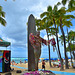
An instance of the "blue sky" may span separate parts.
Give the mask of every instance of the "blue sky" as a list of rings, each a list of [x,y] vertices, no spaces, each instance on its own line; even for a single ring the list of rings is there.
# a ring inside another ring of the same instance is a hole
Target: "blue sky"
[[[35,18],[39,18],[41,13],[45,11],[46,11],[48,5],[54,6],[54,3],[55,5],[58,1],[62,1],[60,0],[18,0],[12,1],[14,0],[10,0],[4,1],[6,0],[0,0],[0,4],[3,8],[3,11],[7,14],[5,15],[5,19],[7,22],[6,27],[3,27],[0,23],[0,37],[1,37],[5,40],[11,42],[11,56],[14,57],[27,57],[27,26],[26,24],[28,20],[29,15],[32,14],[33,14]],[[46,46],[42,46],[42,47],[41,51],[42,49],[41,57],[48,57],[48,47]],[[45,39],[47,39],[46,33],[44,29],[43,31],[42,29],[41,34],[40,36],[44,38]],[[56,50],[54,53],[51,46],[51,57],[58,57],[57,54]],[[62,45],[60,43],[60,48],[62,57],[64,57],[64,49]],[[72,21],[73,25],[70,29],[69,27],[69,31],[72,30],[74,30],[75,32],[75,29],[74,20]],[[66,33],[66,27],[64,27],[65,35]],[[59,37],[61,34],[61,30],[59,33]],[[7,49],[5,48],[0,48],[1,49]],[[6,48],[9,49],[10,49],[10,47]],[[52,38],[52,37],[53,36],[49,37]],[[72,14],[74,13],[69,13]]]

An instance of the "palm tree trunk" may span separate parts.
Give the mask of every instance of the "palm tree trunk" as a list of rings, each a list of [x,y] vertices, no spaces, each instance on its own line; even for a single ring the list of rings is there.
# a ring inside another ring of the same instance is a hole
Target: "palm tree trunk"
[[[71,60],[71,65],[73,63],[72,60],[71,48],[70,45],[69,40],[68,29],[67,27],[67,31],[68,39],[68,44],[70,52]]]
[[[49,61],[50,67],[52,67],[51,63],[50,54],[50,45],[48,45],[49,55]],[[47,29],[46,29],[48,41],[49,41],[49,37]]]
[[[72,60],[72,56],[71,51],[70,42],[69,45],[70,52],[71,60],[71,64],[73,64]],[[73,68],[73,65],[72,66]]]
[[[61,69],[62,71],[63,69],[63,65],[61,55],[59,45],[58,37],[57,30],[54,18],[53,20],[56,31],[56,36],[58,49],[59,55],[58,56],[60,57]]]
[[[73,38],[73,52],[74,60],[75,62],[75,58],[74,47],[74,35]]]
[[[60,27],[63,37],[64,44],[64,48],[65,58],[65,64],[66,64],[65,68],[68,69],[69,69],[68,62],[68,58],[66,54],[66,43],[65,36],[62,25],[62,20],[60,18]]]

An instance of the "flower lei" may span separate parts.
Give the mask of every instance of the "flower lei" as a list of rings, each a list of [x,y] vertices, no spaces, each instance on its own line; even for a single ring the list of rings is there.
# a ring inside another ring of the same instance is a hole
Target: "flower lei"
[[[35,46],[39,46],[42,42],[42,45],[49,45],[51,41],[51,45],[53,46],[53,52],[56,44],[55,39],[56,38],[52,38],[52,39],[48,41],[42,38],[37,36],[32,33],[30,33],[29,38],[29,40],[34,49],[35,49]]]
[[[31,71],[23,74],[26,75],[52,75],[50,74],[55,75],[50,71],[46,71],[48,70],[44,71],[32,71],[34,72]]]

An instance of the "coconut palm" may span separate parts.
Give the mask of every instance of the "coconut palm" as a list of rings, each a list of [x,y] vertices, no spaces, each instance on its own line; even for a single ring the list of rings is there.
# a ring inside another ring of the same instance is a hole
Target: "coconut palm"
[[[2,6],[0,6],[0,21],[1,25],[5,26],[6,25],[6,21],[4,20],[5,16],[5,12],[3,11],[2,10]]]
[[[68,59],[66,53],[66,43],[65,34],[63,29],[63,25],[64,26],[70,27],[70,24],[72,27],[72,25],[71,21],[68,21],[68,19],[73,18],[75,17],[72,15],[66,15],[66,12],[65,7],[63,7],[57,11],[60,13],[58,14],[62,16],[59,16],[59,20],[57,20],[61,22],[58,22],[63,36],[64,46],[65,58],[66,65],[66,69],[68,69],[69,68],[67,62],[68,64]]]
[[[71,64],[72,62],[72,58],[71,49],[69,41],[69,36],[65,36],[66,38],[66,43],[68,43],[69,48],[70,49],[66,48],[68,52],[69,51],[70,52],[71,60]],[[60,40],[62,45],[63,45],[63,36],[62,34],[59,38],[60,38],[59,42]],[[68,30],[67,31],[68,33]]]
[[[72,51],[71,46],[69,40],[70,40],[69,37],[70,39],[68,32],[68,27],[67,30],[67,37],[68,41],[67,39],[69,48],[71,59],[71,65],[73,62],[72,63],[72,58],[71,49]]]
[[[70,40],[71,41],[73,41],[73,47],[72,52],[73,50],[74,61],[75,59],[75,55],[74,51],[75,51],[74,47],[74,43],[75,39],[74,40],[75,36],[75,32],[73,31],[71,31],[67,34],[69,34]]]
[[[66,9],[67,8],[63,7],[58,10],[57,6],[61,4],[58,2],[57,5],[56,4],[52,10],[52,7],[50,5],[48,8],[46,13],[45,11],[42,15],[41,13],[41,17],[43,17],[48,16],[54,23],[55,29],[56,27],[57,29],[56,24],[58,27],[59,25],[63,36],[64,41],[63,39],[64,43],[64,48],[65,56],[66,60],[65,58],[66,68],[68,68],[68,61],[66,53],[66,47],[65,36],[63,28],[63,26],[67,25],[65,26],[70,27],[70,24],[72,27],[72,25],[71,21],[68,21],[68,19],[75,18],[73,15],[66,15]],[[60,17],[60,15],[61,15],[61,16]]]
[[[75,11],[75,0],[62,0],[62,4],[65,6],[67,3],[68,1],[68,7],[67,12]],[[68,42],[70,53],[71,57],[71,61],[72,63],[72,58],[70,45],[69,40],[69,35],[68,37]],[[68,32],[68,27],[67,30]],[[67,32],[67,34],[68,34],[68,33]],[[73,53],[74,55],[74,52]]]
[[[75,56],[74,49],[75,51],[74,43],[75,39],[74,41],[75,34],[74,36],[75,32],[73,31],[68,32],[68,28],[67,31],[68,36],[66,36],[66,42],[68,43],[68,47],[66,48],[68,52],[69,50],[71,58],[71,63],[73,63],[72,60],[72,54],[73,52],[74,59],[75,61]],[[63,38],[62,34],[59,38],[61,39],[61,43],[63,44]],[[73,40],[73,45],[72,43]]]
[[[75,44],[71,43],[70,42],[70,46],[72,51],[71,51],[72,53],[74,47],[75,50],[75,46],[73,47],[73,45]],[[67,50],[69,53],[69,47],[68,45]]]
[[[48,17],[50,21],[51,20],[54,24],[56,32],[56,36],[58,49],[60,59],[61,65],[61,70],[63,70],[63,65],[61,55],[59,45],[58,36],[57,31],[56,22],[55,21],[58,14],[56,11],[57,9],[55,5],[53,11],[51,6],[48,6],[47,11],[42,13],[41,16],[41,18],[46,17]]]
[[[68,1],[68,7],[67,12],[75,11],[75,0],[62,0],[62,4],[65,6]],[[68,37],[68,43],[70,51],[71,58],[71,62],[72,62],[72,58],[70,45],[69,40],[69,35]],[[68,27],[67,29],[67,35],[68,33]],[[74,54],[74,53],[73,52],[73,54]]]

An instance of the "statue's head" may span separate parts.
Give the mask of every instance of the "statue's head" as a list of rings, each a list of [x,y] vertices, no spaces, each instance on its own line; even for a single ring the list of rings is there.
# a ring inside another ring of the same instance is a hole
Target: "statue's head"
[[[38,37],[40,35],[40,31],[37,31],[36,34]]]

